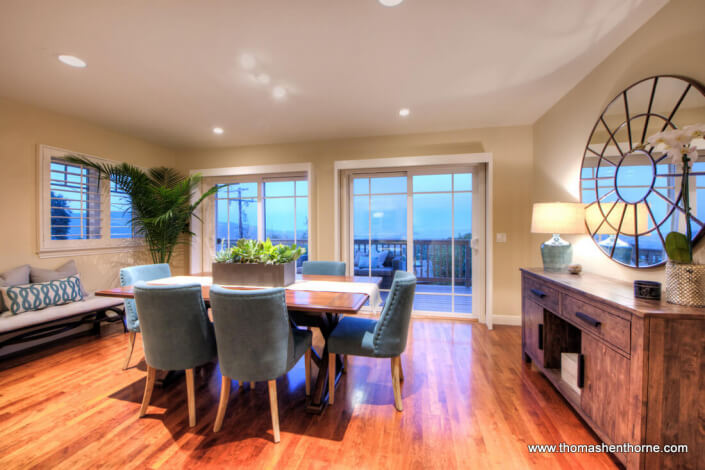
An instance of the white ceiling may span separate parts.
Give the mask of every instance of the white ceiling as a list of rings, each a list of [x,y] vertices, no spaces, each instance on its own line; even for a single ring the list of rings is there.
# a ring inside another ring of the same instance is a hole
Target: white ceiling
[[[0,96],[21,100],[80,117],[165,144],[179,146],[220,146],[437,131],[532,123],[650,17],[668,0],[408,0],[394,8],[383,7],[375,0],[0,0]],[[86,69],[68,68],[55,58],[61,54],[74,54],[89,63]],[[271,92],[273,85],[285,86],[289,93],[285,100],[275,101]],[[252,55],[256,64],[253,70],[243,68],[242,55]],[[264,72],[273,80],[264,86],[251,77]],[[399,118],[398,112],[403,106],[412,109],[409,118]],[[222,136],[212,135],[211,128],[217,125],[226,129]]]

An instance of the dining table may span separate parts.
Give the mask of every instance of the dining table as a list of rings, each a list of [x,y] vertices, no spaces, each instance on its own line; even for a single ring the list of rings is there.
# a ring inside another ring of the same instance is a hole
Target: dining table
[[[329,369],[328,338],[343,315],[356,315],[369,300],[373,312],[380,302],[379,287],[382,281],[382,277],[351,276],[308,275],[297,274],[295,282],[285,288],[286,303],[290,320],[295,327],[318,328],[324,341],[320,356],[313,348],[311,357],[318,370],[314,387],[306,401],[306,411],[315,414],[322,413],[328,402],[328,374]],[[206,306],[210,307],[210,288],[213,280],[209,272],[184,276],[177,276],[149,281],[149,285],[201,284],[202,296]],[[124,286],[96,291],[94,295],[127,299],[134,299],[134,286]],[[336,387],[341,375],[345,372],[343,357],[336,355],[336,376],[335,381]],[[252,290],[266,287],[250,286],[222,285],[224,288],[236,290]]]

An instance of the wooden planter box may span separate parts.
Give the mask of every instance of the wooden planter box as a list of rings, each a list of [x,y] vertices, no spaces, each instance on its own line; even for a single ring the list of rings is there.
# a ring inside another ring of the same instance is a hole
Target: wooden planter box
[[[284,264],[255,264],[233,263],[213,263],[212,268],[213,284],[228,285],[236,285],[262,287],[285,287],[295,282],[296,272],[296,262],[294,261]]]

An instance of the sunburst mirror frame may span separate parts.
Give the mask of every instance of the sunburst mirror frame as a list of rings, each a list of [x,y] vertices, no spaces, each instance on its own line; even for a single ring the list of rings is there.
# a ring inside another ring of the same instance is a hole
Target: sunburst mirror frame
[[[583,156],[580,179],[581,202],[586,204],[586,226],[590,236],[604,254],[619,264],[637,268],[648,268],[663,265],[666,260],[664,245],[665,236],[672,230],[682,231],[685,226],[680,181],[683,172],[663,154],[647,143],[648,137],[657,132],[705,121],[705,87],[690,78],[672,75],[662,75],[649,77],[633,84],[617,95],[605,108],[591,131]],[[691,172],[693,182],[703,182],[702,195],[705,202],[705,153],[699,145],[699,156]],[[701,207],[692,219],[693,241],[697,242],[705,233],[705,207]]]

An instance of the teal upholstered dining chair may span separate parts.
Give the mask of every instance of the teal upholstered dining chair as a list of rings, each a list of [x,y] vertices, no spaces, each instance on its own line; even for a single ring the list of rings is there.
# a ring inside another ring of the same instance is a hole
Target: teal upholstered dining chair
[[[215,359],[216,349],[213,326],[209,320],[202,296],[201,284],[153,286],[140,281],[134,288],[135,299],[147,366],[147,378],[142,405],[139,414],[140,418],[145,415],[149,404],[156,377],[156,370],[186,370],[187,399],[190,427],[196,426],[194,369]]]
[[[215,433],[221,429],[229,398],[232,379],[249,382],[268,381],[268,387],[273,428],[274,442],[280,441],[276,378],[286,374],[305,354],[306,374],[306,393],[310,394],[310,352],[313,338],[309,331],[292,328],[289,321],[284,288],[240,291],[226,289],[219,286],[213,286],[210,291],[210,299],[217,346],[219,363],[222,375],[221,394],[214,429]]]
[[[345,276],[346,272],[346,262],[328,261],[307,261],[303,263],[302,270],[302,274],[307,275],[326,275]]]
[[[168,264],[153,264],[128,267],[120,270],[120,285],[123,287],[134,285],[138,282],[143,281],[150,281],[171,276],[170,267]],[[123,366],[123,370],[128,368],[135,342],[137,333],[140,331],[140,326],[134,299],[126,299],[124,303],[125,305],[125,326],[129,334],[129,339],[128,354]]]
[[[403,411],[400,383],[403,379],[401,356],[406,346],[416,284],[416,278],[413,274],[402,271],[397,271],[392,282],[391,290],[378,320],[349,317],[343,318],[335,328],[328,339],[329,361],[329,402],[332,406],[334,401],[336,354],[341,354],[383,358],[391,358],[391,364],[395,406],[398,411]]]

